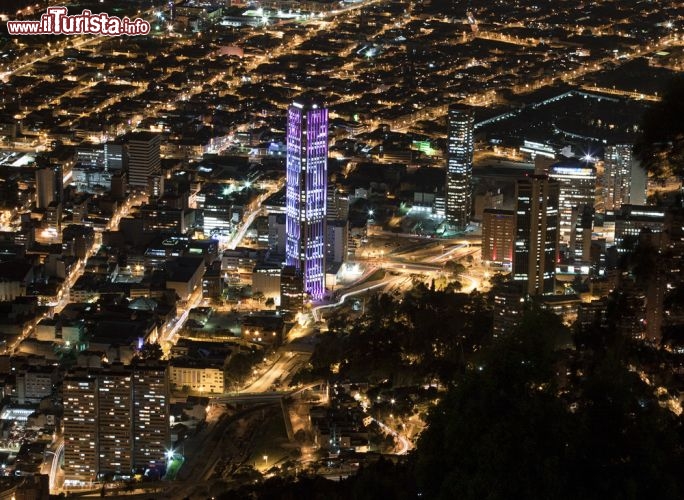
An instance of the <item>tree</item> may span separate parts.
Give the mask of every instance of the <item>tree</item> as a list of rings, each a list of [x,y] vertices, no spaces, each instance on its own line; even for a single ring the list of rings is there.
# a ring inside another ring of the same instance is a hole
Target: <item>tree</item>
[[[159,343],[145,343],[139,351],[139,355],[140,359],[145,360],[160,360],[163,356],[163,351]]]
[[[656,103],[644,113],[641,125],[641,135],[635,145],[634,151],[645,169],[656,176],[661,177],[672,175],[684,176],[684,119],[684,77],[680,76],[673,79],[666,90],[661,101]]]
[[[273,307],[275,306],[275,302],[273,297],[270,297],[266,299],[265,304],[266,307]]]
[[[453,274],[461,274],[465,272],[466,270],[465,266],[459,262],[453,260],[449,260],[445,265],[445,269],[449,272]]]
[[[428,427],[419,440],[415,465],[416,477],[424,497],[434,499],[524,498],[529,499],[620,498],[680,498],[683,483],[679,471],[682,464],[681,425],[674,415],[659,406],[652,389],[627,367],[622,343],[608,330],[595,332],[595,337],[604,338],[590,349],[574,351],[557,349],[566,332],[560,321],[549,312],[532,307],[525,315],[517,331],[483,349],[480,363],[455,382],[445,398],[428,416]]]

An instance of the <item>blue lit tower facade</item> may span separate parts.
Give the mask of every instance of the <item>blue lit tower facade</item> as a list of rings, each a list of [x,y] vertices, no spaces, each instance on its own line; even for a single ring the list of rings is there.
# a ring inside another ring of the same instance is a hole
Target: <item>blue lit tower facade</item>
[[[474,145],[474,115],[472,110],[458,106],[452,104],[448,111],[448,140],[446,182],[446,201],[445,214],[447,224],[458,231],[464,230],[470,221],[472,206],[472,169]]]
[[[288,108],[287,125],[286,194],[286,264],[300,270],[303,281],[303,290],[314,300],[320,300],[325,292],[326,212],[328,139],[328,110],[320,104],[310,101],[296,101]]]

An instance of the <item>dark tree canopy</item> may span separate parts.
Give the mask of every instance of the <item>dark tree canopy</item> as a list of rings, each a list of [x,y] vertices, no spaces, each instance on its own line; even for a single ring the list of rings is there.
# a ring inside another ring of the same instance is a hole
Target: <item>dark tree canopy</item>
[[[661,101],[653,105],[644,115],[642,121],[642,133],[635,147],[635,153],[646,170],[657,176],[676,175],[684,177],[684,77],[679,76],[670,83]]]
[[[586,351],[558,350],[553,347],[563,328],[549,312],[531,310],[517,333],[498,341],[484,352],[482,369],[470,370],[431,413],[428,428],[420,438],[415,461],[417,482],[426,499],[500,499],[515,498],[538,499],[595,499],[681,498],[683,484],[679,471],[682,465],[681,426],[677,418],[659,405],[654,393],[622,359],[621,345],[609,331],[594,331],[595,347]]]

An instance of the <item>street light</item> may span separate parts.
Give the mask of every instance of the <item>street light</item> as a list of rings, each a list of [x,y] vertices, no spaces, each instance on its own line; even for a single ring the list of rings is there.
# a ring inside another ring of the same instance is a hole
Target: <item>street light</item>
[[[265,455],[264,454],[263,459],[265,463],[265,467],[267,470],[268,466],[268,455]]]

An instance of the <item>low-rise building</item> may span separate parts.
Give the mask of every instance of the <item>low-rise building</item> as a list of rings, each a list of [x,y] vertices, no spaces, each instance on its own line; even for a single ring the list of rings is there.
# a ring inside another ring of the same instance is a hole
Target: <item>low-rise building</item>
[[[171,361],[169,367],[170,382],[172,387],[177,390],[187,389],[194,392],[207,393],[224,393],[224,373],[222,364],[203,361],[185,358],[176,358]]]

